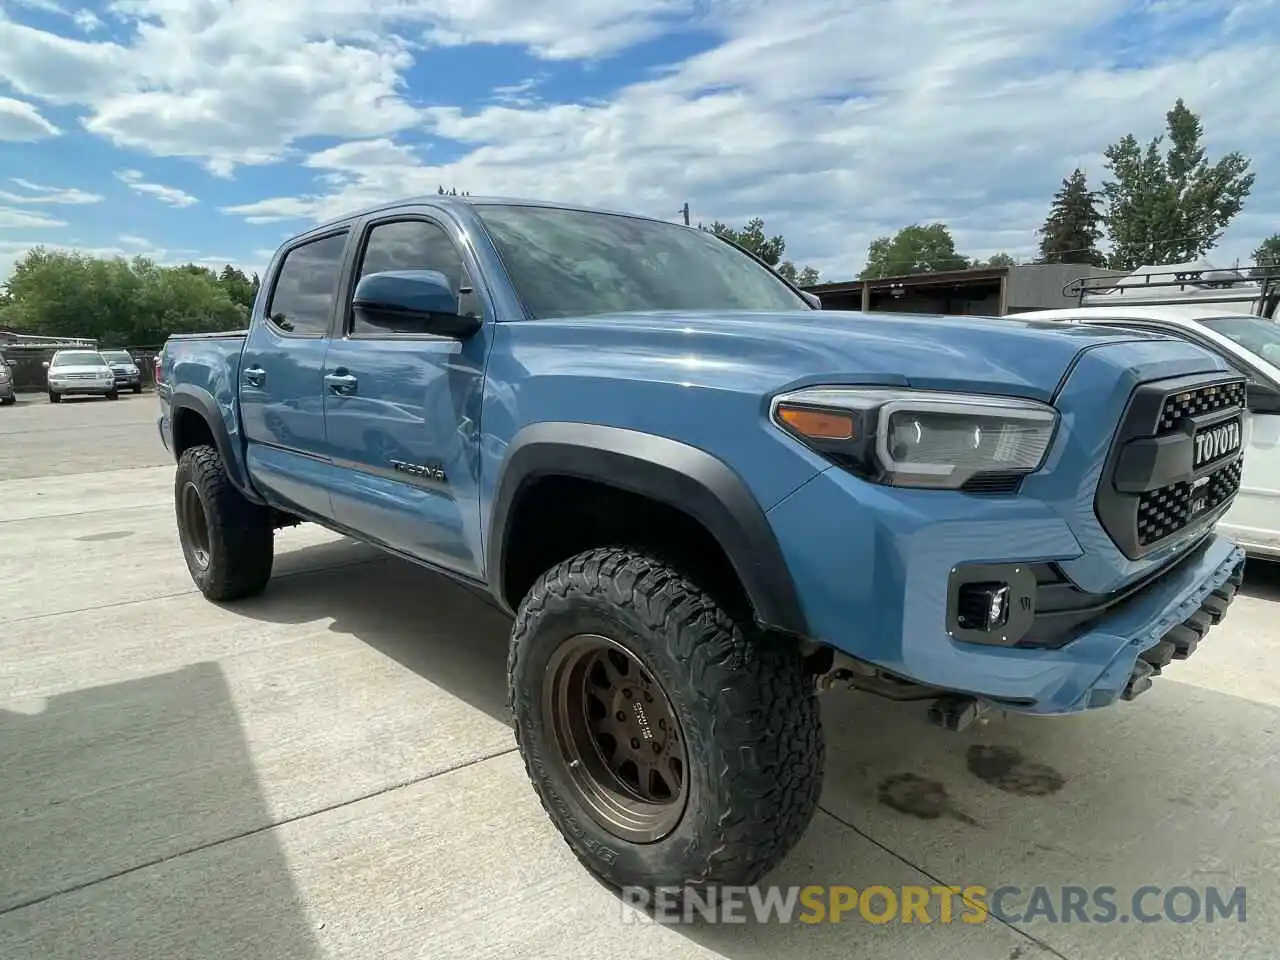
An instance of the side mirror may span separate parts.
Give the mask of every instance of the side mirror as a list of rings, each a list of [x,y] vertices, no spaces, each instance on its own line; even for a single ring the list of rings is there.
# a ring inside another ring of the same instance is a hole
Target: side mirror
[[[482,324],[478,318],[460,315],[459,300],[446,277],[438,271],[416,270],[412,271],[388,271],[369,274],[359,280],[353,299],[353,308],[363,322],[391,333],[406,334],[423,334],[464,339],[474,334]]]
[[[822,303],[821,298],[817,295],[807,291],[801,290],[800,292],[802,296],[815,310],[822,310]]]
[[[43,361],[42,365],[44,369],[49,369],[50,365],[49,361]]]
[[[1247,395],[1246,400],[1248,409],[1254,413],[1280,413],[1280,391],[1271,385],[1254,380],[1249,380],[1247,387]]]

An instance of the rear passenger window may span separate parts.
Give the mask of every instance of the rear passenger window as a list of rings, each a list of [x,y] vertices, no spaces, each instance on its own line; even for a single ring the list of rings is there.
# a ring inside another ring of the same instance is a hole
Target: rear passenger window
[[[371,230],[360,268],[359,277],[375,272],[408,270],[435,270],[446,276],[455,294],[460,294],[460,312],[478,317],[478,309],[460,253],[444,229],[433,222],[414,220],[377,224]],[[353,314],[350,331],[357,333],[392,334],[387,329],[367,324]]]
[[[343,233],[330,236],[298,246],[287,253],[280,269],[267,311],[268,320],[283,332],[296,336],[323,337],[328,333],[332,308],[336,294],[347,236]]]

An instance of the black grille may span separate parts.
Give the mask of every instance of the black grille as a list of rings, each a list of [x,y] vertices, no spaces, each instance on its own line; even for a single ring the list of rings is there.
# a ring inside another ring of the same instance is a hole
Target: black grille
[[[1135,388],[1125,409],[1095,496],[1095,511],[1102,526],[1126,557],[1134,561],[1160,548],[1170,538],[1203,528],[1207,531],[1230,506],[1240,483],[1240,455],[1232,453],[1227,461],[1196,469],[1193,465],[1195,433],[1224,422],[1245,409],[1246,383],[1239,375],[1192,375],[1145,382]]]
[[[1228,383],[1205,386],[1173,394],[1166,399],[1163,405],[1157,436],[1173,431],[1184,418],[1211,413],[1230,407],[1244,407],[1247,386],[1242,380]]]
[[[1023,478],[1023,474],[1012,474],[992,473],[971,478],[962,485],[961,490],[968,493],[990,495],[1008,494],[1017,493]]]
[[[1192,517],[1192,505],[1203,499],[1195,511],[1196,515],[1211,510],[1225,502],[1238,491],[1243,461],[1238,459],[1209,476],[1207,485],[1202,486],[1203,493],[1193,492],[1190,483],[1180,482],[1140,494],[1137,515],[1138,544],[1145,546],[1159,541],[1183,528]]]

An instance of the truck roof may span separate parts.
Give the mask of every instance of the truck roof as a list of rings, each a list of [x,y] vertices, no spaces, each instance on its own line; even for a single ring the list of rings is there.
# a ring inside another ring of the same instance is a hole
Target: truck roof
[[[412,206],[427,205],[443,208],[483,205],[499,205],[541,207],[580,212],[605,214],[668,223],[673,226],[682,225],[656,217],[613,209],[580,205],[557,201],[491,196],[468,196],[445,194],[424,194],[398,199],[360,209],[335,217],[297,234],[295,238],[317,232],[321,232],[371,214]]]

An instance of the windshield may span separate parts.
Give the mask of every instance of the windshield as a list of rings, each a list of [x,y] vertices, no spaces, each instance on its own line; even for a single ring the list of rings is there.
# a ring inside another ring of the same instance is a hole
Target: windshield
[[[1230,316],[1206,319],[1200,321],[1208,328],[1230,339],[1248,351],[1276,366],[1280,366],[1280,323],[1252,316]]]
[[[666,223],[617,215],[537,207],[476,205],[526,311],[535,319],[619,312],[727,310],[787,311],[808,310],[810,306],[771,271],[711,234]]]
[[[99,353],[87,351],[73,351],[56,354],[51,363],[51,366],[98,366],[105,365],[105,361]]]
[[[106,351],[101,354],[104,359],[110,363],[122,363],[129,364],[133,363],[133,359],[127,351],[120,350],[118,351]]]

